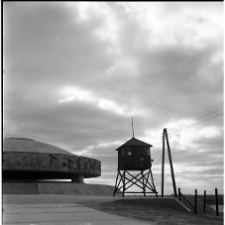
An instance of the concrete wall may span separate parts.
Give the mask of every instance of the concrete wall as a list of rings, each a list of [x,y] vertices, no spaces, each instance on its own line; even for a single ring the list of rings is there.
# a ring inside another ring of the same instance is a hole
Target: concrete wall
[[[101,175],[101,162],[98,160],[90,158],[78,156],[64,155],[59,154],[41,153],[37,153],[15,152],[3,152],[3,163],[2,167],[3,171],[34,171],[45,172],[43,171],[50,172],[64,172],[81,174],[85,177],[95,177]]]
[[[2,193],[5,194],[38,194],[38,184],[36,183],[2,183]]]
[[[109,185],[103,185],[79,183],[65,183],[61,182],[59,183],[3,183],[3,194],[67,194],[88,195],[108,195],[112,196],[113,195],[114,187]]]

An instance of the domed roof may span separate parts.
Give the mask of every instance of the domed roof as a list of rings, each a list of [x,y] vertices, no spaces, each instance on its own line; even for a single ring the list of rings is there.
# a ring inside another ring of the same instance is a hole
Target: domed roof
[[[71,155],[75,155],[71,153],[58,147],[47,144],[40,142],[35,141],[30,139],[22,138],[5,138],[3,144],[3,152],[17,152],[36,153],[49,153],[54,154]]]
[[[99,160],[86,157],[78,156],[71,153],[60,148],[47,144],[24,138],[6,138],[3,142],[3,167],[3,178],[6,179],[76,179],[73,177],[81,176],[85,178],[101,176],[101,163]]]

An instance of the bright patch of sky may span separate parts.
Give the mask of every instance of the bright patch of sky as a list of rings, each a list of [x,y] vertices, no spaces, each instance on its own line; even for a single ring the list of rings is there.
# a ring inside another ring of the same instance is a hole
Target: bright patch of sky
[[[98,96],[96,96],[88,91],[84,90],[74,87],[67,87],[62,90],[62,96],[65,97],[61,100],[59,100],[60,103],[64,103],[74,101],[79,101],[87,103],[93,104],[104,110],[107,110],[112,112],[117,113],[121,115],[130,116],[139,114],[139,111],[136,111],[132,109],[127,109],[127,107],[117,103],[111,100],[105,99]]]

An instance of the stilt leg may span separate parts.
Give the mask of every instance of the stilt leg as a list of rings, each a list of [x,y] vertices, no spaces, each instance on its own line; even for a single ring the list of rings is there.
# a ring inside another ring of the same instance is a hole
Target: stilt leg
[[[113,194],[114,198],[115,196],[115,194],[117,190],[117,184],[119,173],[119,171],[117,171],[117,174],[115,186]]]

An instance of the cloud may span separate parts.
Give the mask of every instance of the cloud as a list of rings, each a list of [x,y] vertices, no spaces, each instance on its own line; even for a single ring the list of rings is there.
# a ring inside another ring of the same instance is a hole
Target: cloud
[[[119,114],[125,116],[129,116],[140,113],[137,111],[136,113],[135,111],[131,109],[127,109],[127,107],[117,103],[109,99],[106,99],[100,96],[96,96],[88,91],[79,89],[80,88],[74,87],[66,87],[62,89],[62,94],[64,97],[64,99],[58,101],[61,103],[65,102],[78,101],[84,102],[88,104],[93,104],[102,109],[105,110]]]

